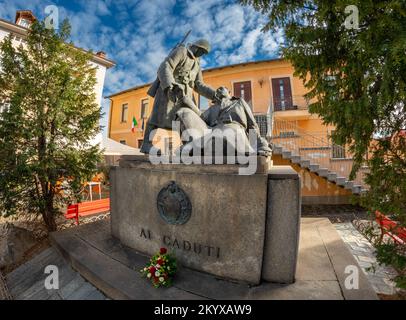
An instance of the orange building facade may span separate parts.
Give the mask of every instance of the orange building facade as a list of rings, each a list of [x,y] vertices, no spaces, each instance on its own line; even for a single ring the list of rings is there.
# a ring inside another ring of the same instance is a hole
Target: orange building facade
[[[221,86],[227,87],[233,95],[244,98],[251,107],[263,134],[274,144],[274,151],[273,158],[274,165],[290,165],[301,175],[303,202],[311,204],[331,204],[348,203],[352,194],[361,191],[361,177],[356,181],[349,181],[349,172],[353,163],[345,148],[333,145],[329,137],[334,127],[324,125],[322,120],[316,115],[310,114],[308,110],[309,102],[304,96],[306,92],[302,80],[294,76],[294,69],[288,61],[280,59],[274,59],[265,61],[252,62],[203,70],[204,82],[214,88]],[[144,138],[144,129],[153,105],[153,99],[146,94],[150,84],[139,86],[109,96],[111,103],[110,107],[108,135],[111,139],[136,148],[140,147]],[[209,102],[204,97],[195,96],[201,110],[209,107]],[[166,149],[165,142],[159,139],[159,132],[156,142],[162,150]],[[180,140],[176,137],[170,142],[177,145]],[[134,127],[133,119],[137,120]]]

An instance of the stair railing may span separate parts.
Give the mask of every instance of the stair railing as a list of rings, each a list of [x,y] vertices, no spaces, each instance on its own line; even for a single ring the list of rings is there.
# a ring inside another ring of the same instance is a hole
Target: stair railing
[[[291,159],[294,163],[296,157],[301,160],[308,160],[312,164],[319,165],[319,169],[326,169],[332,173],[336,173],[338,177],[343,177],[349,181],[349,176],[351,172],[353,163],[352,158],[348,156],[348,152],[345,147],[333,144],[327,132],[310,132],[298,126],[296,121],[274,120],[272,127],[271,143],[277,147],[282,147],[282,151],[289,151],[291,154]],[[358,172],[356,177],[353,181],[354,185],[361,185],[364,189],[366,186],[363,180],[365,173],[368,171],[364,168]]]

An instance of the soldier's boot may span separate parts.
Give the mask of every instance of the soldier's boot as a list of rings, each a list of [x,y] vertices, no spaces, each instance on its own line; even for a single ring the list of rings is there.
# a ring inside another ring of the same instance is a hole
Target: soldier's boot
[[[146,129],[144,135],[144,139],[141,147],[140,150],[141,153],[148,154],[154,153],[156,155],[161,155],[161,150],[153,146],[152,142],[150,139],[150,135],[153,130],[157,128],[156,126],[149,124],[147,124]]]

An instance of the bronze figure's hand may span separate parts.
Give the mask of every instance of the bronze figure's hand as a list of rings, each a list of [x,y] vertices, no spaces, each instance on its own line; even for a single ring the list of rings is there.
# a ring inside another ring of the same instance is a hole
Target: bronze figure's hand
[[[173,94],[174,98],[175,96],[175,101],[182,99],[185,95],[183,89],[180,84],[175,83],[172,90]]]
[[[166,88],[166,95],[169,101],[176,102],[177,99],[176,98],[175,89],[174,91],[175,86],[173,85],[169,86],[171,87]]]

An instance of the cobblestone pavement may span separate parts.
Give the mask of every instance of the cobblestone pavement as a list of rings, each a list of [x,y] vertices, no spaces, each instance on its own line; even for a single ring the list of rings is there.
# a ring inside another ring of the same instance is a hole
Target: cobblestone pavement
[[[346,222],[344,223],[335,223],[334,225],[337,231],[352,253],[363,270],[376,292],[376,293],[389,295],[396,294],[395,283],[389,279],[395,276],[395,271],[388,267],[378,265],[374,253],[375,251],[372,245],[354,226],[351,222]]]

